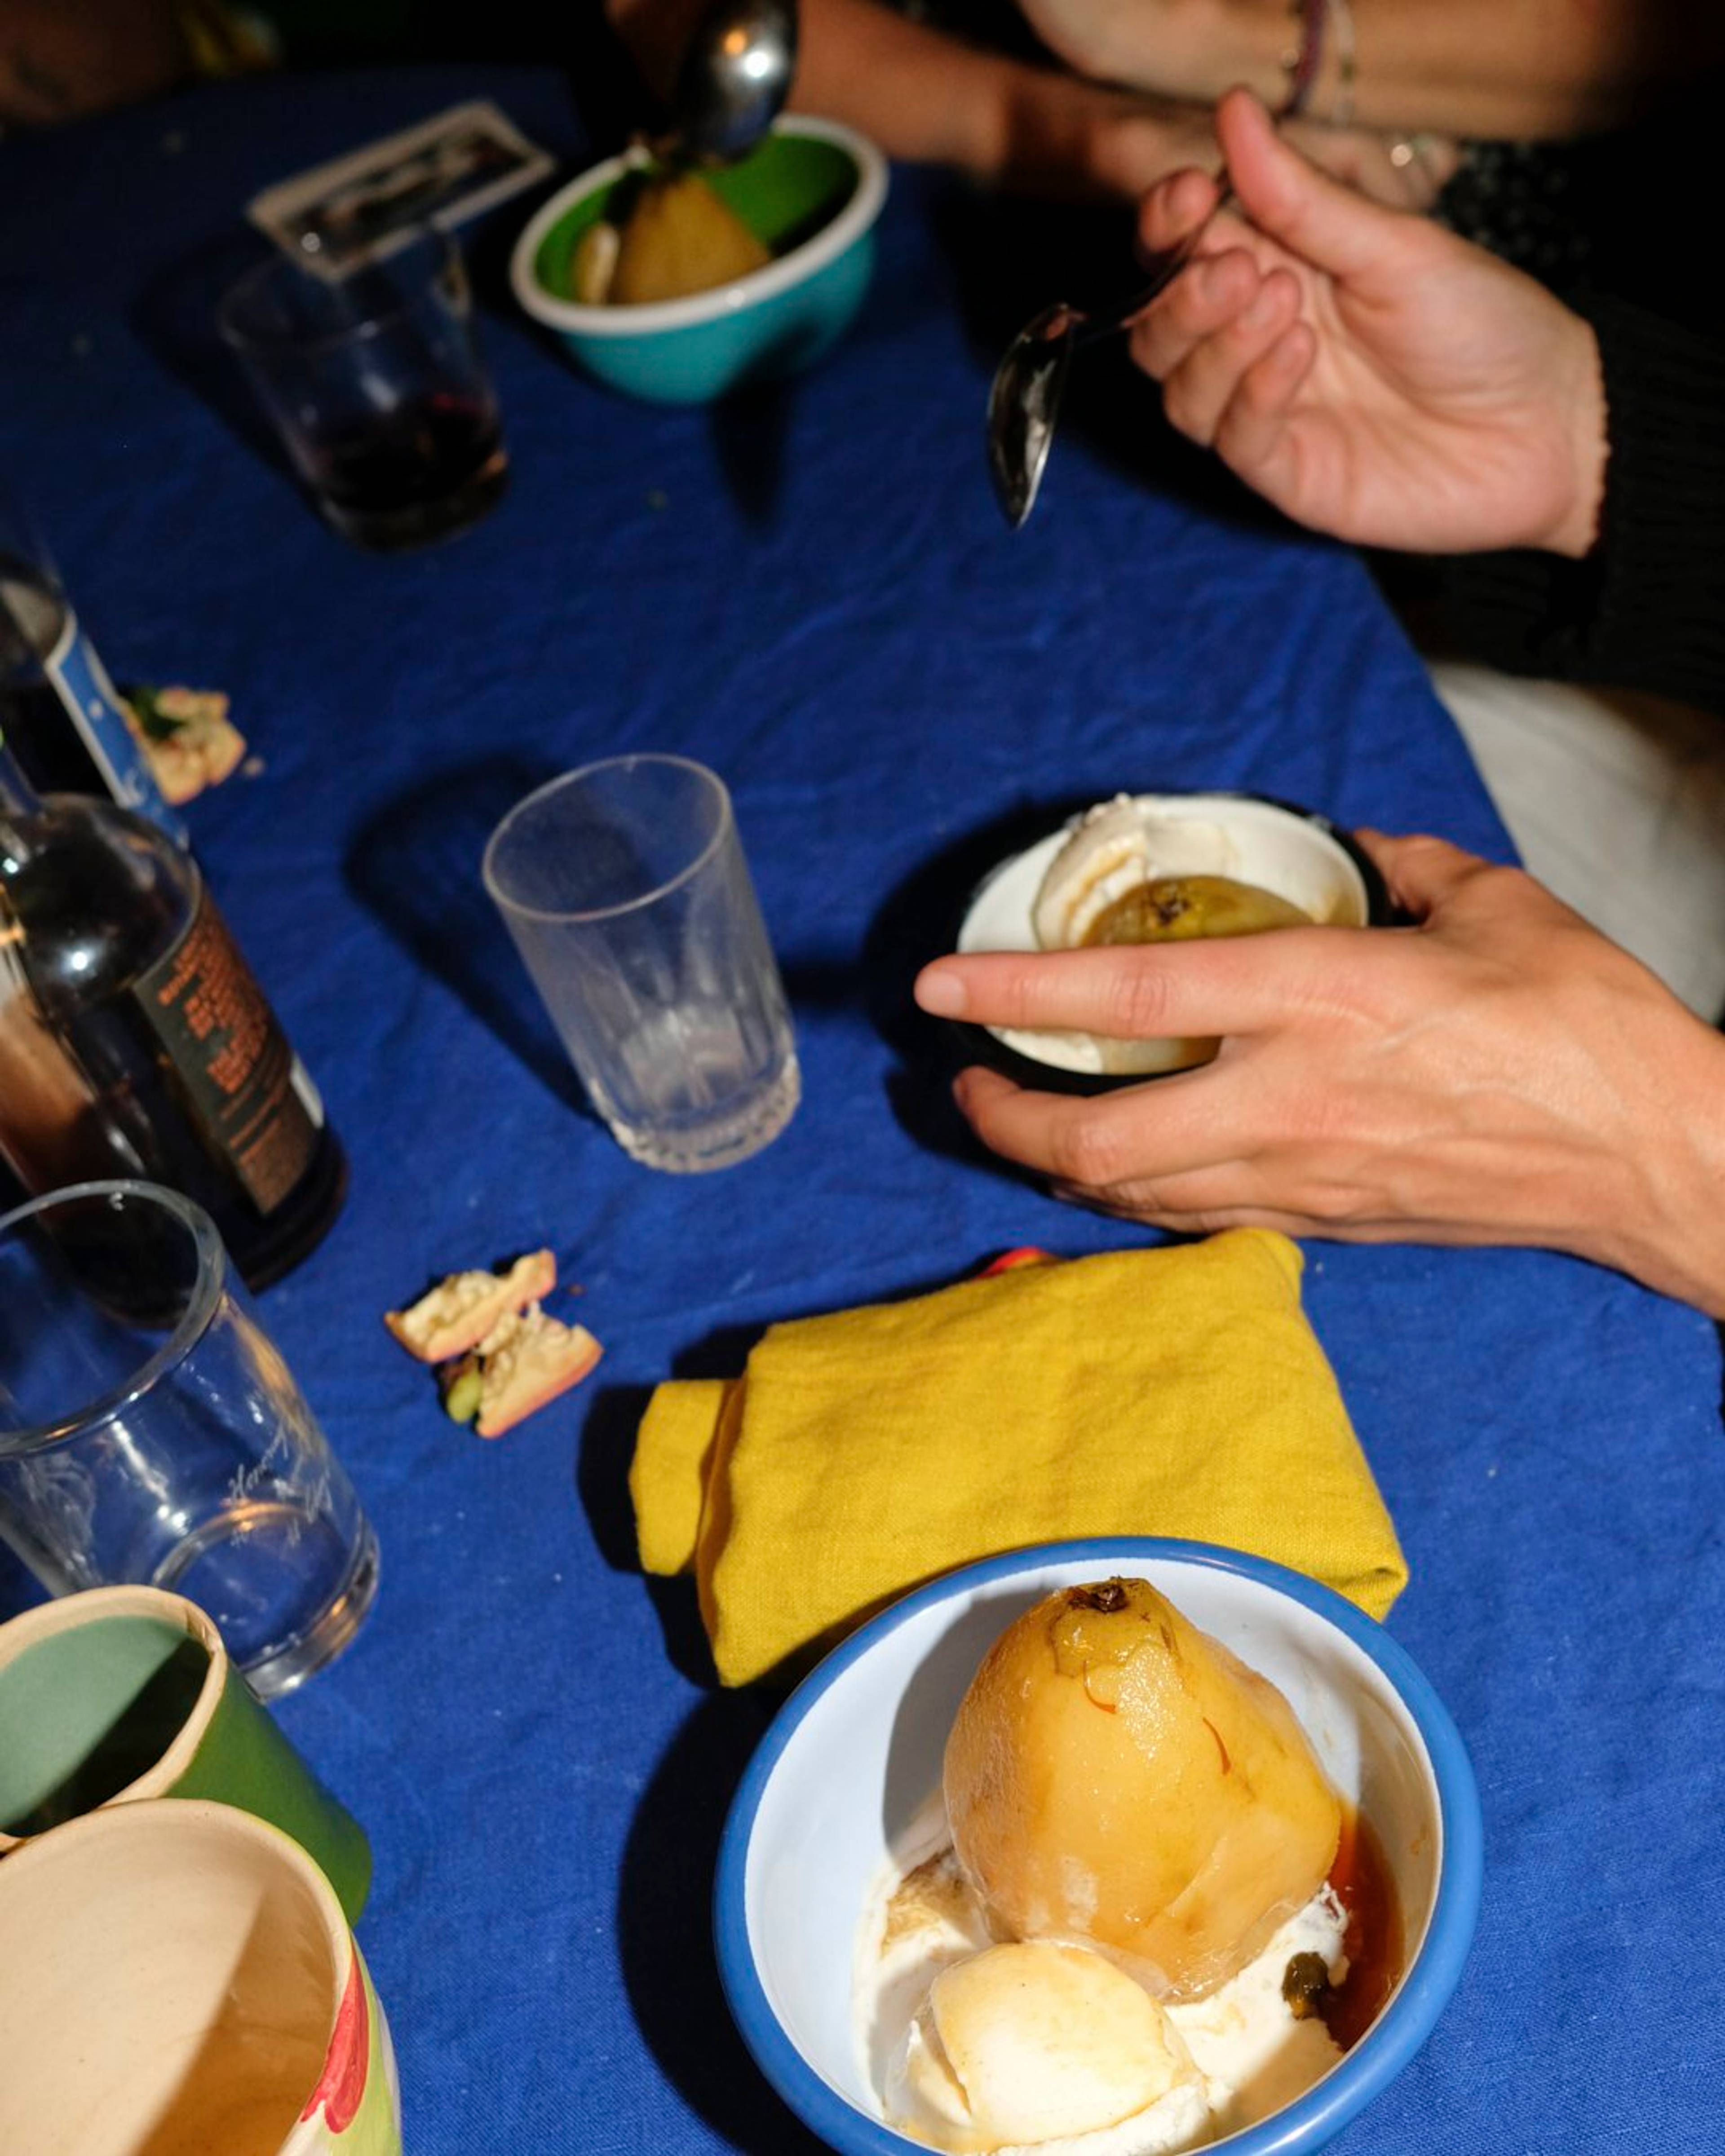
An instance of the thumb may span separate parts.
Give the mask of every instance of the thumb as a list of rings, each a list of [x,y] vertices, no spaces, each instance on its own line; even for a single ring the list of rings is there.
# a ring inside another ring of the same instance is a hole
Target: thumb
[[[1426,835],[1393,837],[1367,829],[1356,830],[1355,837],[1384,877],[1394,902],[1419,919],[1425,919],[1488,864],[1481,858],[1440,838]]]
[[[1423,230],[1425,221],[1407,213],[1389,210],[1322,172],[1281,140],[1266,107],[1250,90],[1237,89],[1228,92],[1217,110],[1215,129],[1235,195],[1253,224],[1301,259],[1337,278],[1348,279],[1395,267],[1395,254],[1410,234]]]

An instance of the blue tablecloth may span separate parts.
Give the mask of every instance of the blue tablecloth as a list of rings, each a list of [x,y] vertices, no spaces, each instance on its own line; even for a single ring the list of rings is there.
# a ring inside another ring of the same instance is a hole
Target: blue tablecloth
[[[1027,1240],[1069,1252],[1129,1243],[1133,1230],[1060,1207],[989,1163],[965,1137],[906,986],[983,833],[1035,803],[1150,786],[1252,786],[1389,829],[1430,827],[1499,856],[1508,846],[1464,750],[1361,567],[1348,553],[1125,470],[1078,393],[1037,517],[1009,537],[988,496],[978,437],[993,337],[1027,293],[978,294],[983,249],[1017,261],[1010,222],[916,173],[896,174],[866,317],[817,374],[725,412],[653,410],[594,389],[495,296],[484,326],[515,461],[511,493],[483,527],[420,557],[366,558],[326,531],[264,454],[234,383],[210,369],[209,296],[251,251],[241,206],[267,182],[468,95],[487,93],[567,163],[588,150],[563,85],[548,72],[400,70],[218,87],[0,148],[0,408],[6,475],[32,501],[113,672],[224,687],[264,767],[193,804],[193,838],[227,912],[326,1094],[353,1160],[351,1197],[333,1235],[263,1307],[377,1524],[384,1584],[358,1643],[279,1712],[293,1738],[369,1826],[378,1869],[362,1936],[395,2031],[412,2151],[789,2151],[811,2145],[758,2077],[726,2018],[708,1942],[708,1892],[722,1811],[773,1702],[714,1690],[685,1586],[649,1587],[635,1572],[624,1471],[647,1390],[666,1375],[731,1370],[767,1321],[912,1291]],[[1725,2030],[1717,2010],[1725,1482],[1713,1328],[1618,1277],[1552,1255],[1311,1246],[1307,1298],[1411,1558],[1414,1581],[1390,1621],[1455,1713],[1478,1769],[1489,1843],[1483,1917],[1465,1981],[1422,2056],[1336,2144],[1342,2152],[1715,2149]],[[629,747],[689,752],[726,775],[797,1014],[807,1098],[787,1134],[753,1162],[711,1178],[661,1177],[628,1162],[588,1116],[476,879],[494,816],[542,775]],[[550,1242],[608,1354],[588,1386],[495,1446],[455,1430],[377,1318],[432,1273]],[[1153,398],[1121,370],[1095,376],[1095,405],[1150,429]],[[475,240],[486,289],[523,207]]]

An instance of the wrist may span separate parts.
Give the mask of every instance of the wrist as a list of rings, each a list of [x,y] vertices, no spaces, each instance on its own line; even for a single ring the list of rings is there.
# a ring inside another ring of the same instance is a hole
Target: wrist
[[[946,126],[950,131],[939,162],[947,162],[987,186],[1009,185],[1025,140],[1035,132],[1038,70],[1025,64],[998,56],[975,54],[975,70],[966,81],[964,96],[947,101]]]
[[[1082,8],[1082,37],[1058,37],[1066,11],[1049,0],[1026,7],[1026,14],[1038,28],[1047,17],[1055,49],[1091,80],[1214,105],[1228,90],[1249,88],[1275,113],[1286,104],[1291,61],[1302,48],[1306,18],[1299,0],[1162,0],[1148,31],[1135,8]]]
[[[1656,1124],[1649,1119],[1635,1143],[1640,1168],[1632,1200],[1605,1232],[1608,1240],[1596,1253],[1606,1262],[1717,1319],[1725,1320],[1725,1040],[1687,1012],[1678,1009],[1671,1014],[1679,1030],[1663,1041],[1642,1041],[1641,1051],[1659,1074],[1657,1086],[1664,1111]]]
[[[1565,509],[1545,543],[1548,550],[1579,561],[1593,549],[1599,533],[1609,453],[1608,407],[1598,340],[1590,325],[1578,316],[1574,316],[1574,357],[1565,376],[1568,389],[1559,404],[1567,421],[1567,450],[1571,482]]]
[[[990,177],[999,183],[1070,200],[1136,203],[1147,184],[1145,132],[1158,125],[1144,100],[1077,77],[1026,66],[1019,67],[1000,100],[999,146]]]

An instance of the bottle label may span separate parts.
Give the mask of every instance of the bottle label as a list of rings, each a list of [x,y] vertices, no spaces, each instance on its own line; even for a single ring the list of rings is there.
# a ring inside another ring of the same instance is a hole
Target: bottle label
[[[183,848],[190,843],[185,824],[162,794],[105,667],[68,603],[60,634],[41,664],[62,705],[76,727],[111,795],[118,803],[147,817]]]
[[[187,932],[172,950],[135,983],[134,993],[205,1128],[261,1213],[268,1214],[293,1190],[314,1157],[323,1117],[315,1090],[295,1083],[298,1062],[279,1023],[206,891]]]

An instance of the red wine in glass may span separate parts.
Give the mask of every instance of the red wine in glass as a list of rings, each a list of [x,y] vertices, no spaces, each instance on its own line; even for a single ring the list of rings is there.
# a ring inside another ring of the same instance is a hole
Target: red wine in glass
[[[383,552],[412,547],[466,527],[491,507],[507,485],[507,459],[495,405],[489,401],[442,392],[403,401],[389,410],[321,432],[304,450],[308,477],[324,515],[340,531],[361,546]]]

